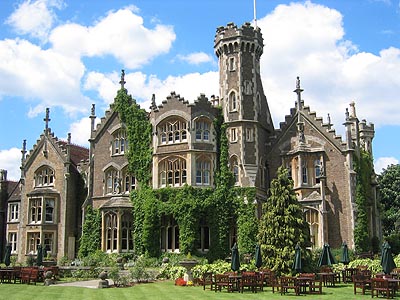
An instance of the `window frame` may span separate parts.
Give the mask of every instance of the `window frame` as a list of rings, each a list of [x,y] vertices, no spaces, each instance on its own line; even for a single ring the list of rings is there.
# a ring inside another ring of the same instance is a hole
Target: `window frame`
[[[8,205],[8,222],[18,222],[19,220],[19,209],[20,203],[18,202],[10,202]]]

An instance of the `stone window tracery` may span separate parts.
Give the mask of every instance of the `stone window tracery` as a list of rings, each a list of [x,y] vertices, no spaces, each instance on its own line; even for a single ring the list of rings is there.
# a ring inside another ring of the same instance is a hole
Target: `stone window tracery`
[[[186,142],[187,140],[187,122],[182,119],[168,119],[170,120],[164,122],[160,125],[158,126],[159,136],[159,140],[161,144],[170,144]]]
[[[185,184],[187,180],[186,160],[182,158],[178,157],[170,157],[163,160],[159,165],[159,183],[161,187],[170,186],[181,186]]]

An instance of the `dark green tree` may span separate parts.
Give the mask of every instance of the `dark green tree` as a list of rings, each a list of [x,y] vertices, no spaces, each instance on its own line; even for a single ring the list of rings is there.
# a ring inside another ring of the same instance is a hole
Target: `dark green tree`
[[[382,225],[383,232],[385,235],[389,235],[399,231],[400,223],[400,164],[393,164],[384,169],[383,171],[378,177],[378,182],[380,194],[381,207]]]
[[[82,232],[82,235],[80,239],[80,244],[78,253],[79,257],[85,257],[92,253],[96,252],[100,248],[101,240],[101,218],[100,214],[98,210],[94,209],[89,205],[86,209]]]
[[[356,210],[357,212],[354,232],[355,248],[357,252],[366,252],[372,250],[372,245],[371,241],[372,237],[369,236],[369,223],[368,212],[372,204],[373,195],[372,190],[371,179],[374,173],[373,168],[372,158],[370,153],[361,149],[359,156],[360,157],[354,156],[355,168],[357,174],[356,181]]]
[[[302,250],[302,257],[305,261],[304,266],[309,265],[310,257],[310,253],[305,249],[311,245],[310,238],[309,227],[303,216],[301,205],[298,201],[293,188],[293,181],[288,178],[288,172],[286,168],[280,167],[277,173],[277,177],[271,181],[270,196],[263,205],[263,215],[260,221],[258,237],[262,252],[263,260],[268,268],[270,268],[278,274],[289,274],[292,270],[292,265],[294,258],[296,245],[299,244]]]

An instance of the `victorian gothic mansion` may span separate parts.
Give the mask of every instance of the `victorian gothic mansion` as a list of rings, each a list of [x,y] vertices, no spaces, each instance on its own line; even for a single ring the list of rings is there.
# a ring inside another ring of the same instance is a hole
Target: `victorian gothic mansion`
[[[296,95],[295,106],[280,124],[280,128],[274,128],[260,74],[260,59],[264,48],[261,30],[246,23],[240,28],[231,23],[224,27],[218,27],[213,45],[219,62],[219,96],[208,99],[202,94],[193,102],[189,102],[173,92],[157,106],[153,98],[149,116],[152,125],[153,137],[152,185],[154,189],[170,186],[180,187],[186,184],[200,188],[213,186],[216,160],[216,147],[213,121],[217,115],[217,106],[221,106],[227,130],[229,149],[229,165],[234,175],[235,185],[243,187],[255,187],[257,203],[268,201],[267,194],[269,183],[274,177],[279,166],[286,166],[294,183],[294,188],[310,228],[312,243],[315,247],[321,247],[325,241],[333,247],[339,247],[344,240],[354,248],[354,229],[357,218],[355,208],[355,173],[352,156],[361,148],[372,153],[372,140],[374,136],[374,126],[358,119],[354,103],[346,110],[344,123],[346,135],[344,140],[336,134],[329,119],[326,123],[306,106],[301,97],[302,89],[298,78],[294,91]],[[112,109],[106,111],[99,124],[95,126],[95,109],[93,105],[90,117],[91,123],[90,150],[73,144],[70,138],[66,141],[59,141],[48,126],[49,117],[46,111],[46,127],[29,153],[23,143],[20,182],[8,182],[6,169],[1,171],[0,226],[2,234],[0,249],[4,249],[6,243],[11,244],[13,254],[18,255],[18,261],[24,261],[26,255],[35,254],[39,244],[58,259],[65,256],[71,259],[75,257],[82,224],[82,203],[90,203],[101,211],[102,221],[101,249],[106,252],[128,252],[133,250],[132,231],[132,204],[129,198],[129,192],[136,187],[135,177],[128,173],[126,132],[117,112]],[[160,243],[161,250],[179,252],[179,227],[173,218],[161,219]],[[380,235],[379,219],[375,196],[368,212],[370,237]],[[204,253],[211,248],[208,225],[204,224],[201,240],[196,242]],[[122,75],[121,86],[125,82]]]

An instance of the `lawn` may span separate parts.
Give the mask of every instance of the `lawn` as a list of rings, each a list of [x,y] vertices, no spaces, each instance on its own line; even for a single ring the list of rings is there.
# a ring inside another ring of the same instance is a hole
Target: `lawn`
[[[334,300],[371,299],[370,293],[354,295],[352,284],[340,284],[335,287],[331,287],[323,288],[323,295],[306,295],[296,296],[292,293],[281,296],[279,292],[273,294],[271,288],[267,288],[262,292],[255,293],[247,292],[242,294],[238,293],[216,292],[208,290],[204,291],[202,287],[198,286],[190,287],[175,286],[173,281],[161,281],[154,283],[138,284],[132,287],[123,288],[94,289],[78,287],[51,286],[47,287],[40,283],[36,285],[18,284],[0,284],[0,299],[13,300],[77,300],[88,299],[103,300],[122,300],[126,299],[155,300],[176,300],[183,299],[187,300],[194,299],[198,300],[229,299],[266,299],[270,300],[277,299],[313,299]],[[399,292],[395,299],[400,299]]]

